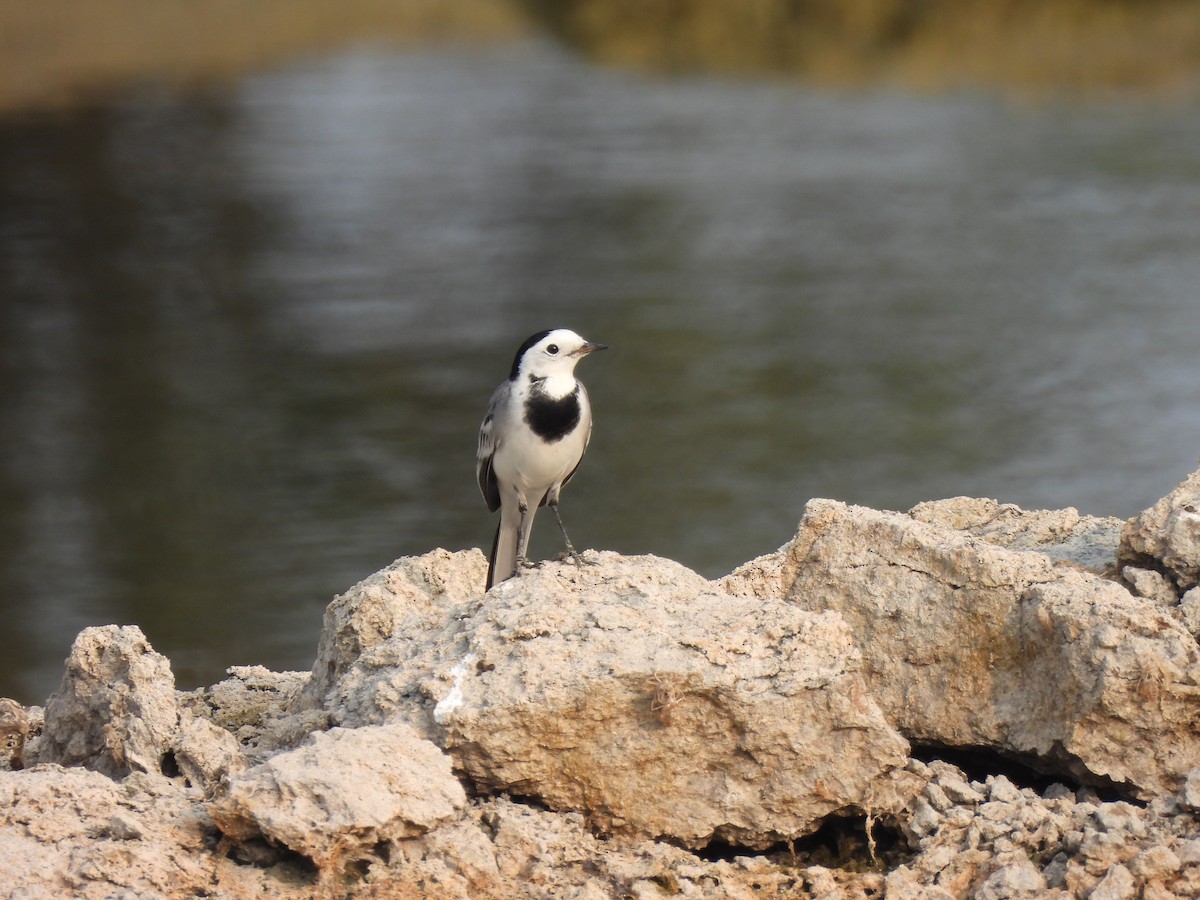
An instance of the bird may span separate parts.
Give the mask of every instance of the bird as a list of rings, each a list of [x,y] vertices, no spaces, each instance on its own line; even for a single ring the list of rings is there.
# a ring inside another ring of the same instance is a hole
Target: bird
[[[564,527],[558,508],[561,489],[575,475],[589,442],[592,429],[592,412],[586,388],[574,375],[575,365],[586,355],[606,349],[606,345],[588,341],[570,329],[560,328],[537,332],[523,342],[516,353],[508,378],[495,389],[480,427],[475,468],[480,489],[490,511],[501,513],[491,551],[485,590],[519,573],[525,559],[535,514],[540,505],[550,506],[565,540],[567,551],[577,562],[581,560]]]

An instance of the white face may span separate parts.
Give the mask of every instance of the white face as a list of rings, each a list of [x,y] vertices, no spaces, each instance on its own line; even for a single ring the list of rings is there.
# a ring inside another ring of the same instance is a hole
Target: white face
[[[570,329],[555,329],[546,334],[530,346],[526,347],[520,359],[520,369],[522,373],[539,377],[552,377],[558,375],[570,375],[581,358],[596,349],[600,349],[600,345],[590,343]]]

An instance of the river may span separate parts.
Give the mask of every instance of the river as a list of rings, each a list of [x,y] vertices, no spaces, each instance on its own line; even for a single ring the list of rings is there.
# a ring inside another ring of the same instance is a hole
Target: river
[[[524,336],[562,325],[613,348],[579,366],[596,410],[593,444],[561,507],[576,545],[672,557],[711,577],[787,541],[811,496],[895,509],[958,493],[1126,517],[1157,500],[1196,466],[1200,445],[1200,109],[1128,99],[1014,104],[982,91],[921,94],[883,88],[839,91],[768,79],[672,78],[600,68],[540,40],[484,48],[392,51],[368,44],[183,95],[144,86],[76,111],[8,116],[0,131],[0,694],[40,703],[57,684],[73,635],[88,624],[139,623],[186,688],[214,682],[230,664],[306,669],[314,656],[323,607],[333,595],[403,554],[489,545],[494,526],[475,485],[473,458],[479,418]],[[549,516],[538,520],[535,554],[557,552],[557,532]]]

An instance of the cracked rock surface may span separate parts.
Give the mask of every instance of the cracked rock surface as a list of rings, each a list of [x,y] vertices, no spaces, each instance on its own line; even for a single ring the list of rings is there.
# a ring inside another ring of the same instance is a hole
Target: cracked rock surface
[[[454,757],[477,791],[523,795],[558,810],[581,810],[594,828],[703,846],[714,838],[760,848],[807,833],[826,816],[844,809],[890,809],[910,779],[898,775],[908,757],[908,743],[888,724],[866,691],[859,672],[860,656],[842,619],[776,600],[732,597],[683,567],[666,560],[604,553],[592,566],[547,565],[459,606],[448,624],[428,635],[408,631],[378,645],[350,667],[334,692],[332,711],[354,712],[348,725],[406,716]]]
[[[1131,523],[959,497],[895,514],[814,499],[789,544],[712,583],[670,560],[588,552],[586,567],[549,562],[484,594],[482,553],[437,551],[396,562],[333,600],[309,674],[240,666],[211,688],[177,693],[168,661],[133,626],[86,629],[73,646],[62,685],[42,709],[0,700],[0,898],[480,897],[1167,898],[1200,896],[1200,673],[1196,644],[1200,615],[1188,513],[1197,474]]]
[[[1149,599],[1134,596],[1121,585],[1036,551],[1007,549],[970,531],[927,522],[929,506],[907,514],[877,511],[826,500],[811,500],[794,539],[775,553],[747,563],[722,580],[727,589],[742,596],[779,598],[809,610],[835,612],[848,623],[862,651],[867,685],[890,721],[913,742],[985,748],[1032,759],[1044,767],[1096,785],[1113,784],[1129,795],[1147,799],[1175,790],[1200,759],[1200,747],[1190,723],[1200,718],[1200,656],[1195,639],[1172,611]]]
[[[1200,470],[1197,470],[1157,503],[1129,521],[1122,532],[1119,556],[1122,567],[1145,570],[1161,576],[1168,598],[1176,599],[1200,584]],[[1129,580],[1138,577],[1131,573]]]

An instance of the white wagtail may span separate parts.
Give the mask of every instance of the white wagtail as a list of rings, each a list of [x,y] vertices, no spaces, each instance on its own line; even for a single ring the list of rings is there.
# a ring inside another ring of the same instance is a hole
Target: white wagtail
[[[606,346],[588,341],[569,329],[554,329],[533,334],[518,349],[509,377],[493,393],[479,432],[476,466],[479,485],[490,511],[500,510],[500,519],[491,552],[486,588],[517,574],[525,558],[536,509],[545,504],[553,511],[571,556],[579,560],[563,525],[558,506],[560,491],[576,472],[591,436],[592,416],[587,391],[573,373],[579,359]]]

